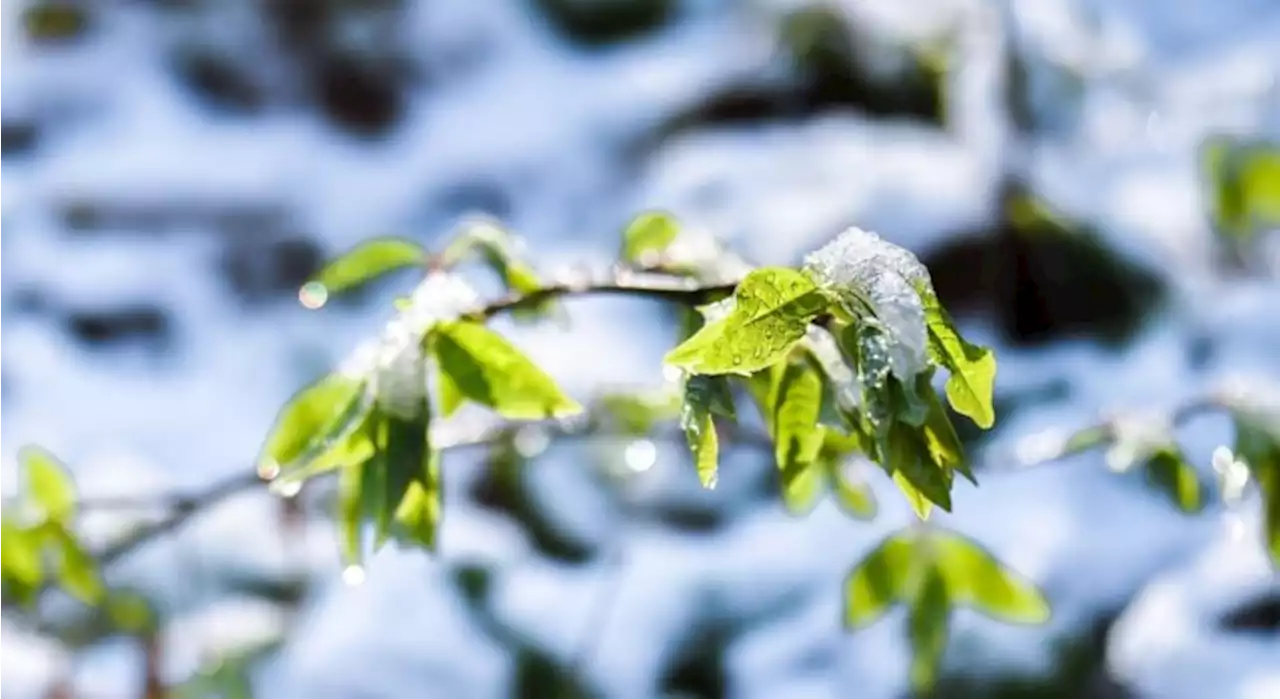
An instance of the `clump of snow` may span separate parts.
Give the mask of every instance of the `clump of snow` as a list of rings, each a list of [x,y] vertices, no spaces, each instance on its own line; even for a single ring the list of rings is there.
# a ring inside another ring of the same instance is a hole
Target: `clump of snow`
[[[884,240],[874,233],[854,227],[843,232],[832,241],[805,258],[805,268],[823,285],[835,290],[844,297],[863,300],[868,303],[891,341],[887,348],[892,371],[901,379],[910,380],[927,366],[925,312],[916,286],[923,284],[931,288],[931,281],[927,270],[911,252]]]

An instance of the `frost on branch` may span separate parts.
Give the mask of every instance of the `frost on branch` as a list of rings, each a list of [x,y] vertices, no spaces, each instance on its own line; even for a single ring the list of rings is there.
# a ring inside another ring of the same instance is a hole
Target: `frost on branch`
[[[844,231],[835,240],[805,257],[805,269],[823,286],[836,292],[844,305],[856,314],[864,304],[873,314],[889,337],[888,351],[893,374],[908,382],[926,368],[928,338],[925,309],[917,289],[920,284],[932,288],[928,271],[909,251],[885,241],[875,234],[855,227]]]

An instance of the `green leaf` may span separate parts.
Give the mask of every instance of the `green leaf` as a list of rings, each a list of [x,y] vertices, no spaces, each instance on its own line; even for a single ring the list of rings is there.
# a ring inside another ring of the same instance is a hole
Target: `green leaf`
[[[776,393],[789,362],[781,361],[752,374],[744,379],[745,384],[759,410],[762,419],[770,436],[774,435],[774,407],[776,403]]]
[[[623,232],[622,260],[628,262],[637,262],[648,253],[660,254],[675,240],[679,233],[678,222],[666,212],[652,211],[643,213],[632,220]]]
[[[95,560],[82,547],[70,532],[61,527],[54,527],[48,530],[50,538],[57,548],[57,557],[56,577],[60,586],[70,595],[87,605],[96,606],[103,598],[105,590],[98,574]]]
[[[319,284],[327,294],[335,294],[367,283],[378,277],[398,269],[424,264],[427,258],[427,251],[412,241],[401,238],[384,237],[362,242],[332,261],[313,277],[310,283]]]
[[[444,370],[441,363],[437,361],[437,374],[439,378],[438,387],[439,408],[443,417],[451,417],[459,409],[466,399],[464,395],[454,379],[452,374]]]
[[[271,473],[305,467],[307,459],[320,456],[356,417],[363,404],[364,381],[338,373],[331,373],[298,392],[279,412],[259,456],[259,473]]]
[[[1171,502],[1187,513],[1198,513],[1203,507],[1202,487],[1199,475],[1194,466],[1187,462],[1181,451],[1176,446],[1170,445],[1156,450],[1147,457],[1144,464],[1144,471],[1148,482],[1168,497]]]
[[[946,470],[959,471],[967,480],[976,485],[977,481],[968,464],[963,447],[948,414],[942,405],[936,393],[929,386],[926,400],[928,404],[928,412],[921,432],[926,449],[933,463]]]
[[[433,455],[429,445],[429,412],[423,407],[417,419],[408,420],[392,415],[385,415],[382,450],[385,455],[383,462],[386,476],[381,483],[385,489],[381,507],[374,517],[375,527],[375,548],[381,546],[392,533],[392,523],[400,520],[402,503],[409,498],[411,488],[415,484],[438,491],[433,464]],[[412,506],[405,513],[405,517],[421,517]],[[413,498],[412,505],[422,508],[424,500],[421,496]],[[421,531],[409,530],[416,535]],[[413,524],[422,525],[415,520]]]
[[[1251,476],[1258,485],[1263,502],[1263,538],[1267,546],[1273,565],[1280,568],[1280,438],[1253,417],[1237,411],[1235,416],[1236,430],[1236,454],[1248,464]]]
[[[364,497],[362,491],[364,469],[370,466],[364,463],[352,463],[342,467],[339,473],[336,520],[339,528],[340,551],[345,565],[356,565],[361,564],[363,547],[362,541],[363,509]]]
[[[936,680],[945,651],[949,632],[950,597],[946,581],[937,569],[931,566],[925,570],[923,581],[911,606],[908,619],[909,637],[913,655],[910,667],[910,682],[914,690],[921,692],[931,687]]]
[[[717,377],[691,376],[686,381],[680,422],[690,449],[694,456],[696,471],[703,488],[714,488],[718,481],[718,438],[712,418],[712,411],[715,389],[712,379]]]
[[[620,393],[607,393],[599,399],[599,410],[612,421],[623,434],[630,436],[646,436],[659,421],[676,419],[680,417],[684,400],[679,393],[664,389],[656,391]]]
[[[368,410],[358,419],[352,420],[326,442],[310,450],[308,456],[284,470],[272,481],[270,487],[275,493],[287,492],[296,485],[320,474],[352,464],[363,464],[373,456],[376,450],[371,423],[375,418],[375,410]]]
[[[126,590],[111,591],[104,603],[105,610],[109,619],[114,626],[131,634],[140,635],[155,631],[158,627],[158,614],[148,600],[138,593]]]
[[[0,567],[3,571],[4,581],[14,581],[28,588],[37,588],[43,581],[44,573],[41,561],[39,536],[37,531],[22,528],[7,515],[0,519]]]
[[[901,532],[887,538],[855,565],[845,580],[844,608],[844,620],[846,627],[854,629],[863,628],[872,624],[883,616],[894,604],[909,601],[915,595],[912,587],[915,564],[915,538],[912,532]]]
[[[550,377],[518,350],[499,335],[470,320],[439,323],[433,331],[433,346],[442,371],[448,373],[462,395],[468,399],[481,404],[510,419],[538,419],[570,416],[581,412],[582,406],[564,394]]]
[[[431,551],[435,550],[439,525],[442,515],[442,502],[439,454],[437,450],[429,449],[422,467],[420,476],[413,480],[396,510],[395,517],[399,538],[421,546]]]
[[[996,369],[996,360],[990,349],[968,343],[959,333],[953,321],[931,290],[920,284],[917,288],[925,309],[928,332],[928,349],[933,360],[947,369],[950,375],[946,384],[946,392],[949,403],[958,412],[967,416],[980,427],[989,428],[994,424],[995,414],[993,398]]]
[[[727,317],[704,326],[695,334],[666,355],[663,362],[695,374],[736,374],[747,376],[782,360],[804,336],[810,321],[828,308],[829,300],[807,275],[787,268],[765,268],[752,271],[736,288],[734,307]]]
[[[76,491],[70,475],[62,464],[50,453],[38,447],[26,446],[20,450],[19,459],[25,471],[27,494],[48,521],[67,524],[74,515],[76,510]]]
[[[968,605],[991,618],[1011,623],[1038,624],[1049,620],[1050,605],[1034,584],[1003,565],[993,556],[975,543],[955,533],[938,531],[932,531],[930,542],[938,569],[944,578],[951,598],[955,603]]]
[[[886,464],[893,474],[894,481],[907,496],[920,519],[927,519],[930,508],[921,502],[921,498],[950,512],[951,508],[950,490],[952,483],[951,472],[933,462],[929,449],[922,434],[906,423],[895,423],[890,427]]]
[[[777,387],[773,412],[776,463],[779,468],[783,501],[792,513],[803,513],[812,509],[826,484],[826,471],[817,461],[824,442],[824,428],[818,424],[822,398],[822,375],[807,360],[787,364]]]

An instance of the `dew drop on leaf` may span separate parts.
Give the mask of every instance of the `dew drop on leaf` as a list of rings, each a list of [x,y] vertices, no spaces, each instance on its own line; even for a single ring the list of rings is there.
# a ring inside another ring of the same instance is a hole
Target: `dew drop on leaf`
[[[289,499],[298,495],[302,487],[302,481],[298,480],[294,480],[281,484],[279,488],[274,489],[275,493],[284,498]]]
[[[365,570],[360,565],[349,565],[342,572],[342,579],[345,584],[352,587],[360,586],[365,581]]]
[[[738,365],[742,363],[742,356],[736,353],[733,357],[733,364]]]
[[[279,476],[281,470],[280,465],[273,460],[268,459],[260,463],[257,468],[257,474],[261,479],[269,481],[273,480]]]
[[[706,483],[705,488],[709,490],[713,490],[717,487],[718,483],[718,473],[712,473]]]
[[[328,289],[321,283],[316,281],[312,281],[302,285],[299,291],[299,300],[302,305],[307,308],[313,310],[319,309],[327,302],[328,296]]]

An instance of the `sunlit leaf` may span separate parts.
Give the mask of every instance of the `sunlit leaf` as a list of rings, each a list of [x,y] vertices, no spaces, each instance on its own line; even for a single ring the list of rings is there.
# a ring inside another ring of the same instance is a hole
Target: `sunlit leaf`
[[[928,412],[921,433],[927,451],[933,463],[946,470],[958,471],[976,486],[977,481],[969,467],[963,447],[948,414],[935,393],[930,386],[927,393]]]
[[[1202,486],[1199,475],[1195,467],[1188,463],[1180,450],[1171,445],[1156,450],[1146,458],[1144,465],[1145,474],[1148,481],[1184,512],[1193,513],[1200,511],[1203,507]]]
[[[53,455],[38,447],[27,446],[20,449],[19,460],[24,469],[27,495],[49,521],[66,523],[74,516],[76,508],[76,491],[70,475],[65,468]]]
[[[679,233],[679,225],[669,213],[658,211],[644,212],[632,220],[623,232],[622,260],[629,262],[638,262],[648,253],[660,254],[674,241]]]
[[[906,602],[913,598],[914,553],[915,539],[913,533],[905,532],[890,536],[855,565],[845,580],[844,609],[844,620],[847,627],[856,629],[868,626],[883,616],[894,604]]]
[[[867,483],[853,478],[846,468],[842,467],[843,458],[826,456],[829,472],[829,477],[837,503],[847,514],[860,519],[871,519],[876,515],[877,505],[874,493]]]
[[[937,567],[946,582],[949,594],[954,603],[968,605],[986,615],[1004,622],[1034,624],[1048,621],[1050,611],[1049,604],[1033,583],[1003,565],[993,556],[975,543],[955,533],[934,530],[930,540]]]
[[[582,406],[563,393],[553,380],[522,353],[499,335],[477,323],[468,321],[439,323],[433,331],[433,346],[442,371],[448,373],[461,394],[468,399],[485,406],[510,419],[538,419],[570,416],[581,412]]]
[[[156,630],[159,622],[158,615],[151,603],[139,593],[127,590],[112,590],[108,595],[103,605],[109,619],[114,626],[131,634],[145,634]]]
[[[912,650],[912,659],[909,672],[911,686],[919,692],[932,686],[936,680],[946,648],[949,631],[949,617],[950,605],[949,592],[946,581],[937,569],[931,566],[925,569],[923,580],[911,605],[908,617],[909,638]]]
[[[656,391],[607,393],[599,399],[597,410],[611,420],[623,434],[633,436],[647,435],[657,423],[667,420],[674,420],[680,416],[684,398],[677,392],[665,389]]]
[[[1257,482],[1263,501],[1263,538],[1266,543],[1274,566],[1280,567],[1280,440],[1275,432],[1269,430],[1254,418],[1241,412],[1235,414],[1236,432],[1235,453],[1248,464],[1251,477]]]
[[[822,397],[822,375],[807,361],[790,363],[785,369],[776,391],[773,420],[775,445],[775,459],[779,469],[783,499],[789,510],[795,513],[807,512],[816,502],[826,483],[826,471],[816,460],[824,443],[824,428],[818,424]]]
[[[908,498],[919,517],[925,520],[930,509],[920,501],[920,497],[949,512],[951,508],[950,492],[952,481],[950,472],[934,462],[922,433],[906,423],[894,423],[889,431],[886,457],[887,465],[892,471],[895,482]]]
[[[356,287],[395,270],[424,264],[427,258],[427,252],[417,244],[407,239],[386,237],[369,240],[361,243],[330,262],[313,277],[311,282],[321,285],[329,295]]]
[[[5,581],[12,580],[30,588],[38,587],[43,582],[43,567],[41,562],[39,533],[34,530],[22,528],[8,516],[4,516],[0,521],[0,566]]]
[[[968,417],[980,427],[989,428],[994,424],[995,415],[993,394],[996,371],[996,360],[990,349],[970,344],[958,332],[952,319],[930,290],[920,287],[919,291],[925,308],[928,331],[928,349],[933,360],[947,369],[950,374],[946,384],[946,393],[950,404],[958,412]]]
[[[361,564],[363,547],[362,540],[363,508],[364,497],[362,492],[364,463],[354,463],[343,466],[339,472],[336,519],[339,530],[340,551],[345,564],[350,565]]]
[[[259,472],[264,473],[277,473],[284,469],[303,465],[298,462],[308,456],[319,456],[316,450],[321,450],[350,423],[361,404],[364,391],[364,381],[338,373],[331,373],[297,393],[278,413],[259,457]]]
[[[50,540],[56,547],[56,577],[60,586],[70,595],[90,606],[97,605],[103,598],[104,588],[98,573],[95,561],[68,531],[59,526],[49,530]]]
[[[442,498],[439,468],[439,452],[431,449],[426,456],[421,468],[421,474],[411,482],[395,512],[395,521],[399,537],[403,540],[412,542],[434,552],[437,539],[437,533],[442,514]]]
[[[718,439],[712,417],[712,409],[715,391],[714,380],[719,377],[697,376],[690,376],[686,382],[680,422],[690,449],[693,454],[699,480],[704,488],[714,488],[718,480]]]
[[[695,374],[736,374],[747,376],[780,360],[803,338],[810,321],[828,308],[829,301],[808,276],[794,270],[782,268],[765,268],[752,271],[737,287],[734,306],[726,318],[709,323],[666,355],[664,362]]]

